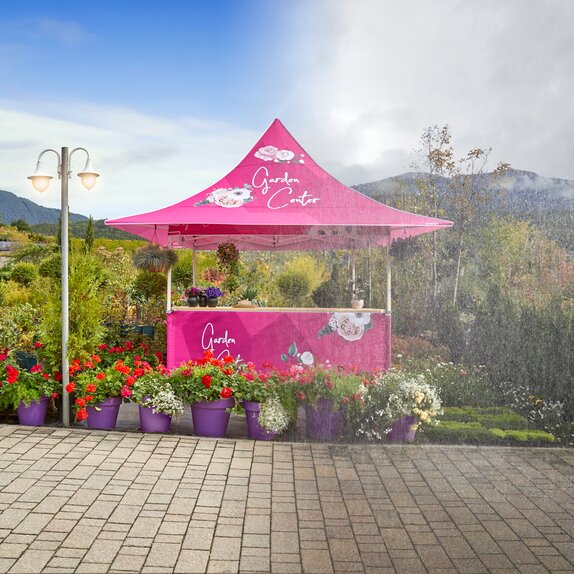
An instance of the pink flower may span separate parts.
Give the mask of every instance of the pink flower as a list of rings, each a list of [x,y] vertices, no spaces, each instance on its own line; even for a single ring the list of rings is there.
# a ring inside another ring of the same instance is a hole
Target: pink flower
[[[122,386],[121,395],[122,397],[126,398],[132,395],[132,392],[130,388],[126,385],[125,384],[123,388]]]

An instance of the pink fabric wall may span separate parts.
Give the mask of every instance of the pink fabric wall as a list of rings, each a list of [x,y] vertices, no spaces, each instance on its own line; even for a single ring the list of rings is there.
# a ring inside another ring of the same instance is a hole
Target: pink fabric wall
[[[265,363],[271,363],[274,367],[281,368],[297,363],[305,365],[329,364],[338,366],[355,367],[362,371],[383,370],[390,368],[391,350],[391,316],[380,312],[363,312],[359,313],[318,311],[285,311],[211,310],[198,309],[175,310],[167,316],[167,365],[171,370],[187,360],[199,358],[207,348],[213,348],[217,357],[229,355],[253,362],[259,368]]]

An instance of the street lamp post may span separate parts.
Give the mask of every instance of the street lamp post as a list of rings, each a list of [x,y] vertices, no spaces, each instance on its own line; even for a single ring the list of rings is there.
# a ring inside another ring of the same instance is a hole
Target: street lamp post
[[[89,190],[93,187],[99,174],[94,171],[87,150],[83,148],[75,148],[70,153],[67,147],[61,147],[61,155],[55,149],[47,149],[42,151],[38,158],[35,174],[28,177],[36,189],[41,192],[45,191],[48,187],[52,178],[44,169],[42,163],[42,157],[49,152],[56,154],[58,161],[58,175],[61,181],[61,257],[62,261],[61,274],[62,305],[61,309],[62,317],[62,422],[65,427],[70,427],[69,397],[66,388],[69,382],[69,360],[68,356],[69,324],[68,273],[68,182],[71,175],[70,164],[71,159],[75,152],[84,151],[87,157],[84,170],[78,174],[85,188]]]

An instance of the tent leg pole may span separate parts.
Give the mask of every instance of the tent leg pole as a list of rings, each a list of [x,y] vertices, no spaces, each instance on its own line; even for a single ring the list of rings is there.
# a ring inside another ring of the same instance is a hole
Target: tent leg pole
[[[386,286],[387,290],[386,297],[386,309],[387,313],[392,313],[391,290],[391,266],[390,249],[390,245],[391,244],[387,245],[386,258]]]
[[[172,283],[171,271],[171,267],[170,267],[167,272],[167,284],[166,311],[169,313],[171,310],[172,303],[171,299]]]
[[[352,289],[353,297],[355,296],[356,286],[356,256],[355,249],[353,249],[351,253],[352,276]]]
[[[196,256],[196,251],[194,248],[192,253],[193,257],[192,278],[193,287],[196,287],[196,263],[197,265]]]

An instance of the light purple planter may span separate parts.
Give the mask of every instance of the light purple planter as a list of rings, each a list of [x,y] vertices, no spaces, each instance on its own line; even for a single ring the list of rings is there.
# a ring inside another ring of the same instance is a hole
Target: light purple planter
[[[418,420],[415,415],[407,415],[397,420],[392,423],[390,432],[387,435],[388,441],[395,442],[413,442],[416,437],[416,427]]]
[[[158,433],[169,433],[172,416],[162,413],[154,412],[152,407],[144,407],[140,406],[139,408],[140,426],[140,430],[143,432]]]
[[[22,401],[17,408],[17,411],[20,425],[29,426],[42,426],[44,423],[46,415],[48,402],[48,398],[44,396],[41,396],[38,401],[32,401],[28,407]]]
[[[242,402],[246,415],[248,438],[255,440],[273,440],[278,434],[274,432],[268,431],[260,425],[258,420],[260,408],[260,402],[243,400]]]
[[[122,397],[115,397],[113,398],[109,398],[98,404],[93,407],[88,405],[87,409],[88,417],[87,422],[88,428],[102,430],[111,430],[115,428],[119,411],[122,401]],[[98,407],[99,411],[94,408]]]
[[[234,407],[234,398],[220,399],[212,401],[204,401],[192,404],[191,406],[194,434],[207,437],[221,438],[225,437],[230,416],[226,409]]]
[[[321,441],[329,441],[336,440],[342,431],[344,414],[342,409],[333,412],[333,402],[329,399],[318,399],[315,406],[305,405],[306,433],[308,438]]]

